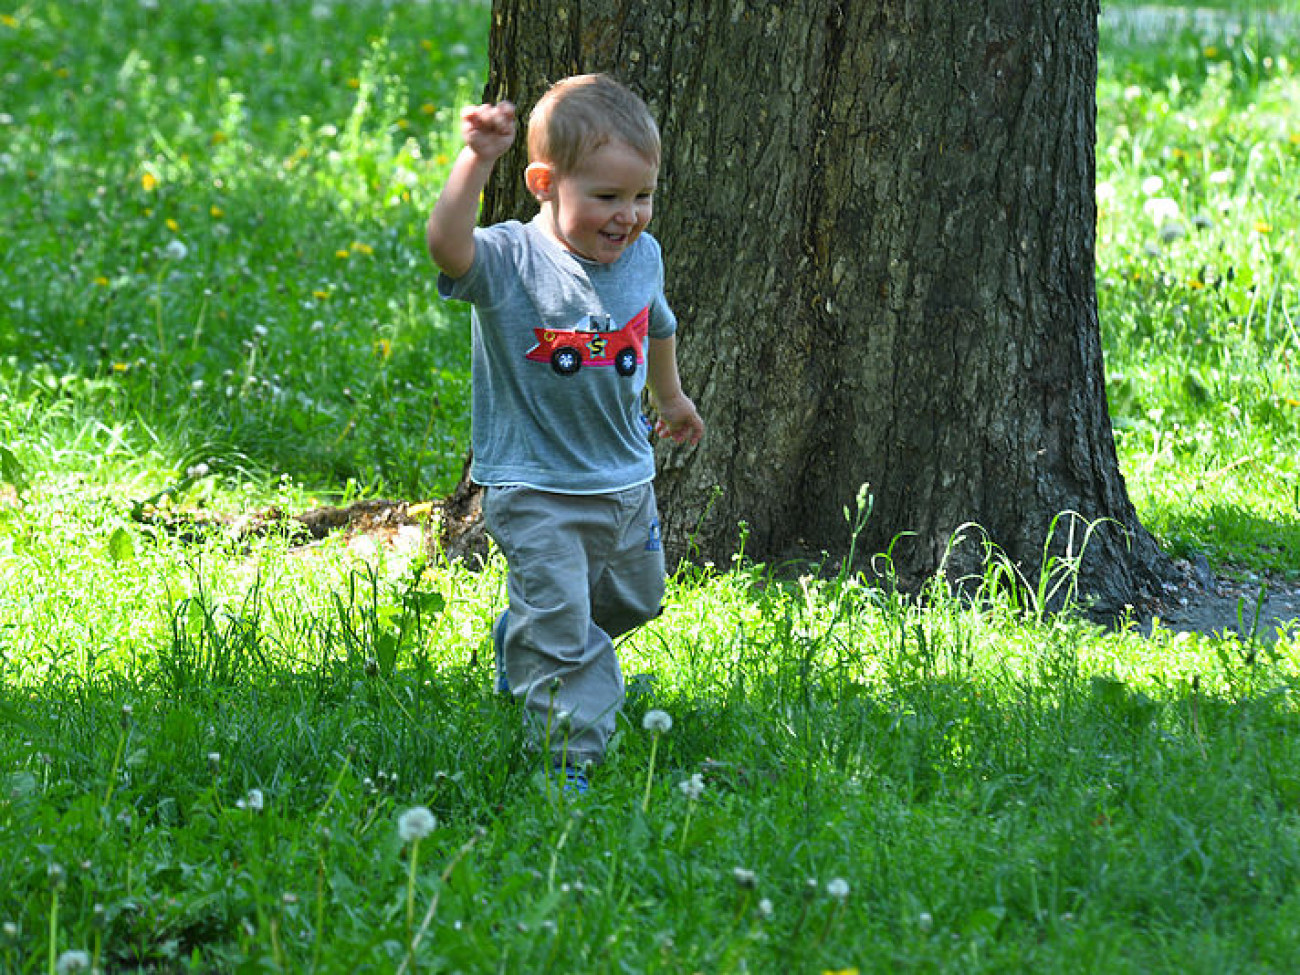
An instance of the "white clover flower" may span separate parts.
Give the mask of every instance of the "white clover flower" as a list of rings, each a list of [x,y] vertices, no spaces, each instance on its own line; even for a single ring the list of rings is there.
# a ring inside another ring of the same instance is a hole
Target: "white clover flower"
[[[1164,181],[1162,177],[1154,175],[1145,178],[1141,184],[1141,189],[1144,195],[1151,197],[1160,192],[1164,185]]]
[[[747,890],[752,890],[756,888],[757,884],[757,876],[755,872],[745,868],[737,867],[733,869],[733,877],[738,887]]]
[[[1209,182],[1213,185],[1224,185],[1230,182],[1234,175],[1232,170],[1228,169],[1220,169],[1210,173],[1208,177]]]
[[[80,972],[89,970],[91,962],[89,953],[83,950],[69,950],[64,952],[58,957],[55,970],[60,975],[68,975],[68,973]]]
[[[842,878],[836,877],[827,882],[826,887],[826,891],[828,895],[837,900],[843,901],[847,898],[850,890],[849,884]]]
[[[176,261],[180,261],[185,259],[189,252],[187,246],[179,240],[174,239],[167,244],[164,251],[165,255],[169,260]]]
[[[665,734],[671,730],[673,723],[671,716],[665,711],[657,709],[651,709],[645,713],[642,723],[644,730],[657,734]]]
[[[410,842],[422,839],[430,834],[436,827],[436,819],[428,808],[423,806],[416,806],[407,810],[399,817],[398,826],[399,835],[404,842]]]
[[[685,779],[678,783],[679,790],[691,801],[698,801],[701,797],[705,789],[705,783],[702,774],[696,773],[689,778]]]

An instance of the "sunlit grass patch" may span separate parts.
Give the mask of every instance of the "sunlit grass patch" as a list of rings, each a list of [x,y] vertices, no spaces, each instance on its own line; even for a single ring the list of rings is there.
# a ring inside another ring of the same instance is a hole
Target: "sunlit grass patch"
[[[1099,289],[1112,414],[1131,491],[1145,520],[1176,552],[1203,551],[1220,560],[1277,570],[1296,565],[1300,438],[1300,382],[1294,368],[1300,352],[1297,241],[1292,229],[1300,215],[1300,142],[1293,122],[1300,97],[1294,47],[1252,28],[1250,15],[1225,14],[1225,24],[1238,26],[1208,37],[1188,31],[1144,50],[1144,57],[1104,65],[1099,90],[1098,211]]]

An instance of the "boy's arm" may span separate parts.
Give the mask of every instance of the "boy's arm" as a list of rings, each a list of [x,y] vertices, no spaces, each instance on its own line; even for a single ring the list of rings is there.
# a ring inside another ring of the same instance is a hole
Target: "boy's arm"
[[[462,114],[462,134],[464,145],[455,162],[430,216],[426,230],[426,242],[431,257],[438,267],[451,278],[462,277],[472,266],[475,254],[473,231],[476,225],[480,198],[497,160],[507,151],[514,140],[516,127],[514,106],[506,101],[496,105],[482,105],[466,108]]]
[[[697,444],[704,434],[704,424],[694,404],[682,390],[676,362],[675,337],[650,339],[647,363],[647,384],[659,416],[655,430],[662,437],[669,437],[678,442]]]

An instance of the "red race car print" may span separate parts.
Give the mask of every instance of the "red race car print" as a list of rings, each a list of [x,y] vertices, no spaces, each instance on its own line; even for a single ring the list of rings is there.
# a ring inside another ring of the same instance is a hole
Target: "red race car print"
[[[612,366],[620,376],[632,376],[643,359],[643,345],[648,331],[649,309],[647,305],[623,327],[615,328],[609,316],[585,316],[573,330],[534,328],[539,343],[525,355],[528,360],[549,363],[557,374],[564,376],[574,375],[583,366]]]

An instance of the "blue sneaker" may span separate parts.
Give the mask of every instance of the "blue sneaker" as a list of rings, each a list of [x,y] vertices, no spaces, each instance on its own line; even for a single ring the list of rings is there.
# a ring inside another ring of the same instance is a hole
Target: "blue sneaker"
[[[495,661],[495,680],[497,693],[508,696],[511,692],[506,674],[504,658],[504,642],[508,625],[508,610],[504,610],[498,617],[493,626],[492,632]]]
[[[572,767],[555,767],[557,779],[562,776],[561,788],[563,792],[581,795],[586,794],[589,790],[589,784],[586,774],[580,769]]]

